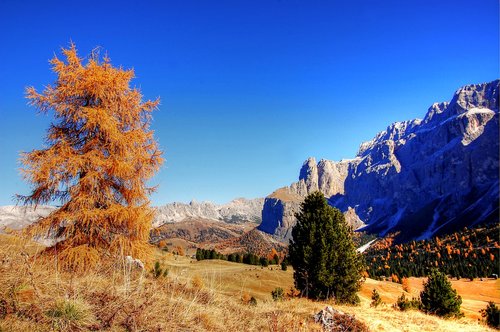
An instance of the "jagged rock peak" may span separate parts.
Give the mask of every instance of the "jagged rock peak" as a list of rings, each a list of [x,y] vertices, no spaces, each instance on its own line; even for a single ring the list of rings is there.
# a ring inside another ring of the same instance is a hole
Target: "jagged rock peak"
[[[395,142],[394,146],[405,144],[410,135],[417,130],[421,129],[423,125],[437,125],[441,122],[451,118],[453,116],[462,114],[476,108],[483,109],[498,110],[499,79],[492,82],[477,84],[467,85],[459,89],[455,92],[451,102],[446,102],[434,103],[429,108],[423,120],[418,119],[396,122],[388,126],[386,130],[380,132],[371,140],[361,144],[356,157],[363,157],[369,154],[372,149],[377,145],[386,141],[391,141]]]
[[[494,220],[498,221],[499,161],[499,120],[498,101],[500,79],[489,83],[467,85],[457,90],[450,102],[434,103],[428,110],[423,120],[418,119],[393,123],[375,136],[372,140],[361,144],[357,157],[351,160],[336,162],[321,159],[317,165],[314,158],[309,158],[301,168],[299,181],[292,184],[287,190],[295,195],[283,195],[283,197],[304,197],[317,188],[327,196],[330,204],[342,210],[352,225],[366,224],[369,231],[383,235],[389,232],[401,231],[402,236],[407,238],[425,238],[441,232],[457,230],[461,227]],[[300,199],[286,200],[274,198],[264,203],[262,229],[275,229],[274,235],[289,237],[289,230],[294,224],[293,211]]]
[[[299,176],[299,180],[313,180],[311,179],[317,178],[318,174],[317,173],[317,166],[316,159],[313,157],[309,157],[303,164],[301,168]]]
[[[299,175],[299,181],[292,184],[288,190],[293,194],[303,197],[315,191],[322,191],[327,197],[344,192],[344,188],[343,183],[348,172],[348,167],[353,160],[342,160],[338,162],[322,159],[317,163],[315,157],[310,157],[302,165]]]
[[[457,90],[450,104],[450,105],[455,107],[458,115],[472,108],[486,108],[494,110],[498,108],[499,84],[500,80],[496,80],[488,83],[475,84],[467,85]]]
[[[449,102],[442,102],[440,103],[434,103],[428,110],[426,116],[425,116],[423,121],[424,123],[428,123],[441,114],[445,113],[445,112],[449,105]]]
[[[363,157],[368,154],[371,149],[376,145],[383,142],[388,141],[392,141],[402,143],[404,144],[404,138],[423,122],[421,119],[415,119],[411,120],[396,122],[388,126],[386,130],[379,132],[372,140],[365,142],[361,144],[356,157]]]

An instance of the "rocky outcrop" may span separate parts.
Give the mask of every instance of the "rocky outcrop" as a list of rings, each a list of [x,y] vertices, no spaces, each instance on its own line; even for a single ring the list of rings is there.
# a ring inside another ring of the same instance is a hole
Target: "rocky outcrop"
[[[317,164],[314,158],[309,158],[301,168],[298,182],[281,189],[281,196],[285,199],[277,199],[272,195],[265,200],[262,215],[263,219],[260,229],[277,235],[285,239],[290,237],[290,229],[295,223],[293,216],[303,198],[312,191],[320,190],[329,199],[329,203],[343,211],[348,221],[356,227],[365,225],[363,229],[383,235],[389,232],[401,231],[400,239],[424,238],[466,226],[498,219],[499,171],[498,100],[499,80],[490,83],[465,86],[457,91],[449,103],[436,103],[431,106],[423,120],[419,119],[394,123],[375,136],[373,140],[362,143],[355,158],[338,162],[322,160]]]
[[[290,192],[301,197],[303,197],[310,193],[318,190],[322,192],[327,196],[344,193],[344,182],[347,175],[350,162],[350,160],[343,160],[339,162],[335,162],[323,159],[317,164],[315,158],[309,158],[304,163],[301,168],[298,182],[294,183],[288,188]]]
[[[296,223],[295,214],[300,208],[300,204],[305,196],[315,191],[321,191],[328,197],[344,194],[344,184],[349,170],[349,166],[356,160],[342,160],[338,162],[322,159],[317,163],[315,158],[308,158],[302,166],[299,177],[299,181],[294,183],[290,186],[281,188],[274,192],[265,199],[262,214],[263,221],[259,227],[260,230],[274,235],[280,239],[286,241],[291,238],[291,230]],[[345,215],[350,224],[357,228],[364,225],[352,208],[348,207],[345,212]]]
[[[262,220],[270,221],[265,223],[261,223],[258,229],[267,233],[276,235],[279,239],[287,239],[291,237],[291,230],[295,222],[295,212],[299,209],[302,199],[301,195],[295,193],[288,188],[281,188],[276,191],[265,199],[264,205],[262,211]]]

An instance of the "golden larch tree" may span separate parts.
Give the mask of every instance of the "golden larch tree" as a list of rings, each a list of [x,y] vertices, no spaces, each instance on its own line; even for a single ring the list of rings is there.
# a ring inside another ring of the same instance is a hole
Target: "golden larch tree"
[[[31,194],[26,196],[18,195],[19,202],[25,205],[34,205],[60,202],[60,207],[29,229],[31,234],[47,234],[61,240],[47,251],[56,252],[62,267],[72,270],[83,270],[98,263],[103,256],[128,255],[147,260],[151,248],[148,243],[153,214],[148,197],[155,189],[147,186],[147,182],[158,170],[163,161],[161,152],[150,128],[151,116],[159,101],[143,101],[141,91],[129,86],[135,72],[113,67],[107,55],[101,60],[95,53],[86,60],[79,57],[75,45],[71,44],[68,49],[63,49],[64,60],[54,57],[50,62],[57,78],[54,84],[47,86],[41,94],[32,87],[27,88],[27,97],[32,105],[45,114],[53,114],[54,120],[47,131],[46,148],[25,153],[21,157],[22,167],[21,171],[25,179],[32,184]]]

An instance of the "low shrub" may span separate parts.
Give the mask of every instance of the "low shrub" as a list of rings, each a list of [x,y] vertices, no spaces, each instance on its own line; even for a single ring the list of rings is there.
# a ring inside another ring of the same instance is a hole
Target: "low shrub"
[[[495,303],[490,301],[485,309],[481,309],[480,311],[481,315],[484,319],[487,325],[491,327],[496,329],[500,329],[500,310],[496,305]]]
[[[340,332],[346,331],[359,332],[368,332],[370,331],[367,325],[354,317],[354,316],[346,314],[334,314],[333,317],[334,324],[331,329],[331,331]]]
[[[284,298],[284,290],[282,288],[278,287],[279,288],[275,288],[271,293],[272,297],[274,301],[282,301]]]
[[[372,307],[377,307],[383,303],[381,299],[380,295],[376,289],[373,289],[372,295],[371,300],[372,298],[372,301],[370,305]]]
[[[168,274],[169,272],[167,268],[162,268],[160,263],[158,261],[156,262],[155,263],[153,269],[152,268],[151,272],[155,278],[165,277],[169,275]]]
[[[394,308],[398,309],[402,311],[406,311],[411,309],[415,309],[417,310],[421,308],[421,303],[419,299],[414,297],[410,300],[406,298],[404,293],[402,293],[401,297],[398,298],[396,303],[394,304]]]
[[[93,323],[93,318],[89,306],[82,302],[77,300],[65,300],[56,302],[54,306],[46,312],[46,316],[52,320],[53,327],[60,330],[70,330],[81,329]]]
[[[408,278],[404,277],[401,280],[402,287],[404,291],[409,292],[410,292],[410,289],[409,282]]]

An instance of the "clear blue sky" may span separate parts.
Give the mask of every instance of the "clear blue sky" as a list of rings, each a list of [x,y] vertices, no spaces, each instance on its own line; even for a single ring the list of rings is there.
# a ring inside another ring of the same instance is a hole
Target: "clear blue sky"
[[[135,69],[137,78],[133,82],[147,98],[161,97],[161,109],[154,114],[153,128],[165,154],[166,163],[152,183],[159,184],[158,192],[151,197],[154,205],[173,201],[206,200],[224,202],[236,197],[261,197],[296,180],[302,163],[309,156],[335,160],[354,157],[361,141],[368,140],[392,122],[422,117],[433,102],[449,100],[456,89],[465,84],[490,81],[499,77],[499,12],[497,0],[463,1],[392,0],[388,1],[200,1],[31,1],[1,0],[0,8],[0,205],[11,204],[14,193],[28,194],[29,188],[18,174],[18,153],[40,147],[51,117],[39,115],[25,103],[24,88],[30,84],[39,89],[55,80],[47,61],[73,40],[84,57],[97,45],[107,51],[114,65]]]

